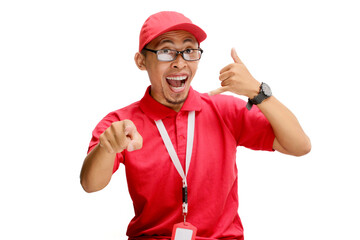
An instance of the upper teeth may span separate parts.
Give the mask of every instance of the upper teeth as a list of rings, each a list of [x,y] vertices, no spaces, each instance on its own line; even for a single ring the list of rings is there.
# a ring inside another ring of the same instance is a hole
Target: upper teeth
[[[167,79],[172,80],[184,80],[188,77],[186,76],[177,76],[175,77],[167,77]]]

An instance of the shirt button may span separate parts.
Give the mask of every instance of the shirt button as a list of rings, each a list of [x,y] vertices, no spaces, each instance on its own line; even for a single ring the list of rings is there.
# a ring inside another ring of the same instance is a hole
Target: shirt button
[[[179,138],[182,140],[184,140],[186,138],[182,135],[181,134]]]

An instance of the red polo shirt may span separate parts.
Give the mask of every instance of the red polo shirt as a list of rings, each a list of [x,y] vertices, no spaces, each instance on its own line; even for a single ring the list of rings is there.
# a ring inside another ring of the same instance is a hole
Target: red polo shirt
[[[143,145],[142,149],[132,152],[123,151],[117,155],[114,164],[114,173],[118,168],[120,163],[124,163],[129,192],[133,202],[135,214],[128,227],[127,234],[130,239],[170,239],[173,224],[183,221],[182,212],[182,180],[172,162],[154,121],[162,119],[183,167],[185,163],[187,134],[187,117],[189,111],[196,111],[194,144],[192,158],[187,177],[188,187],[188,221],[198,228],[197,239],[243,239],[243,228],[238,213],[238,174],[236,164],[236,146],[242,146],[256,150],[265,150],[272,151],[274,133],[268,121],[255,105],[251,111],[246,110],[246,102],[235,97],[224,95],[209,96],[208,94],[200,94],[192,89],[180,112],[176,112],[155,101],[149,94],[150,88],[148,88],[143,98],[139,101],[119,110],[110,113],[98,124],[93,132],[93,137],[90,143],[89,152],[98,142],[99,135],[113,122],[128,119],[132,120],[143,138]]]

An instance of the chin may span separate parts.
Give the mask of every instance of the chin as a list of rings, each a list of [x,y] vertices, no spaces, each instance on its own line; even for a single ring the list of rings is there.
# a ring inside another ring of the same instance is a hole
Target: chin
[[[181,93],[174,93],[168,95],[170,95],[169,97],[165,97],[166,101],[171,104],[174,105],[182,105],[186,100],[187,99],[189,90],[186,90]]]

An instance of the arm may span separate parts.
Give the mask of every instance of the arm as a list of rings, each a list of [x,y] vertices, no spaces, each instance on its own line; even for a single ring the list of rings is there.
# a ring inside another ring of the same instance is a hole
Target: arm
[[[289,155],[300,156],[307,154],[311,149],[311,144],[309,139],[302,129],[298,121],[292,112],[273,96],[263,101],[261,104],[257,105],[270,123],[273,129],[275,135],[275,139],[273,144],[273,148],[278,151]],[[213,95],[228,91],[251,98],[255,97],[259,91],[260,84],[249,72],[236,53],[235,49],[232,49],[231,53],[234,63],[223,68],[220,72],[220,79],[222,87],[210,92],[210,95]]]
[[[273,129],[274,133],[276,137],[272,148],[282,153],[291,155],[296,156],[301,156],[307,154],[311,149],[311,145],[310,140],[304,132],[297,119],[292,112],[288,109],[279,101],[273,96],[260,103],[258,107],[269,121]]]
[[[125,120],[112,123],[99,137],[99,142],[91,152],[86,157],[83,164],[80,176],[80,181],[83,188],[88,193],[98,191],[106,187],[112,177],[114,162],[117,153],[119,153],[126,149],[129,151],[137,150],[142,148],[142,138],[135,126],[130,120]]]
[[[86,156],[83,164],[80,176],[80,181],[83,188],[87,193],[98,191],[104,188],[109,182],[112,176],[115,157],[117,153],[110,153],[99,144]]]

